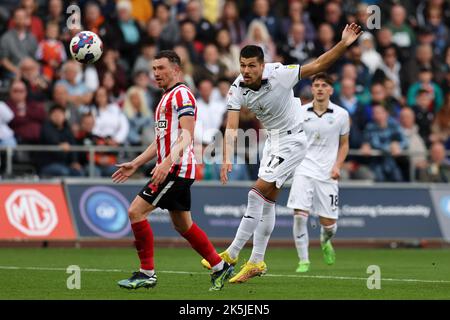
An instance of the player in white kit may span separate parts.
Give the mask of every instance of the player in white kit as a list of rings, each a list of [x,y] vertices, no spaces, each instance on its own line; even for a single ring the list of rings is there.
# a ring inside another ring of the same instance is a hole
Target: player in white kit
[[[320,240],[325,262],[331,266],[335,261],[335,254],[330,240],[336,232],[338,215],[338,180],[340,176],[340,170],[348,153],[349,147],[349,137],[350,125],[348,112],[343,108],[330,102],[330,97],[333,93],[332,80],[326,73],[319,73],[312,78],[312,87],[313,101],[301,107],[305,112],[303,127],[308,141],[308,148],[305,158],[296,169],[288,200],[288,207],[294,209],[294,217],[293,234],[299,258],[300,259],[296,272],[308,272],[310,265],[308,250],[309,240],[307,227],[308,215],[314,214],[319,216],[321,227]]]
[[[232,169],[231,159],[234,153],[234,145],[237,138],[237,131],[239,123],[239,113],[241,106],[245,106],[255,113],[257,117],[268,131],[268,138],[265,144],[258,174],[258,179],[248,194],[248,205],[233,241],[226,251],[220,254],[223,260],[232,265],[236,264],[241,250],[253,234],[253,249],[250,259],[243,266],[239,273],[229,280],[232,284],[244,282],[253,277],[264,274],[267,269],[264,258],[267,245],[275,224],[275,202],[281,187],[305,156],[306,140],[302,125],[302,112],[294,95],[292,89],[299,79],[308,77],[328,69],[362,33],[361,27],[353,23],[345,28],[342,34],[342,39],[338,44],[315,60],[303,66],[295,65],[286,66],[279,63],[272,63],[264,64],[264,54],[260,47],[252,45],[244,47],[240,54],[240,69],[241,73],[231,86],[228,99],[228,117],[225,135],[223,162],[221,169],[221,180],[224,185],[228,179],[227,175]],[[209,268],[209,264],[206,260],[202,260],[202,265]]]

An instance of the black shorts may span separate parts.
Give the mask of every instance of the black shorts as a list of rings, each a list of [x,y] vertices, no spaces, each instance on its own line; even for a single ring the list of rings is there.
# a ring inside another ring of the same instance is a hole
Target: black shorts
[[[150,180],[141,190],[138,195],[150,204],[157,207],[171,211],[173,210],[190,211],[191,207],[191,195],[190,188],[195,180],[191,179],[182,178],[169,174],[166,179],[162,184],[155,186]]]

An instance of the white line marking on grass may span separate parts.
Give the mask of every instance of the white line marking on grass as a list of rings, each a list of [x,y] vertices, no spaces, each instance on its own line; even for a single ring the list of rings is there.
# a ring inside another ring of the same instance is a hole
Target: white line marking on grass
[[[267,274],[263,277],[305,278],[320,279],[345,280],[360,280],[367,281],[367,278],[361,277],[337,276],[306,275],[289,275],[271,274]],[[66,271],[66,268],[50,267],[30,267],[8,266],[0,266],[0,270],[24,270],[47,271]],[[413,279],[405,279],[385,278],[381,278],[382,281],[403,282],[435,283],[441,283],[450,284],[450,280],[435,280]],[[81,272],[104,272],[125,273],[132,272],[128,270],[114,269],[105,269],[85,268],[81,268]],[[164,270],[166,271],[157,270],[158,273],[177,274],[206,274],[206,272],[173,271]]]

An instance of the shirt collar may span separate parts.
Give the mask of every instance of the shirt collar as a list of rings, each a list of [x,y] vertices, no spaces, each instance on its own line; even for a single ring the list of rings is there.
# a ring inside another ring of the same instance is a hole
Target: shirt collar
[[[253,91],[258,91],[262,86],[267,84],[268,83],[268,79],[263,79],[262,78],[261,83],[258,89],[257,89]],[[254,89],[249,88],[242,80],[239,84],[240,87],[244,88],[248,88],[252,90]]]

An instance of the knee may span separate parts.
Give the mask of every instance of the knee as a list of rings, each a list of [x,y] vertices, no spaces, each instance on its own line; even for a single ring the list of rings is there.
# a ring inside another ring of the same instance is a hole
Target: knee
[[[175,230],[176,231],[181,235],[185,234],[190,228],[192,224],[192,222],[189,226],[189,223],[185,222],[176,221],[172,221],[173,227]]]
[[[145,214],[144,214],[139,210],[136,207],[132,206],[128,209],[128,216],[131,222],[138,222],[144,219],[145,218]]]

